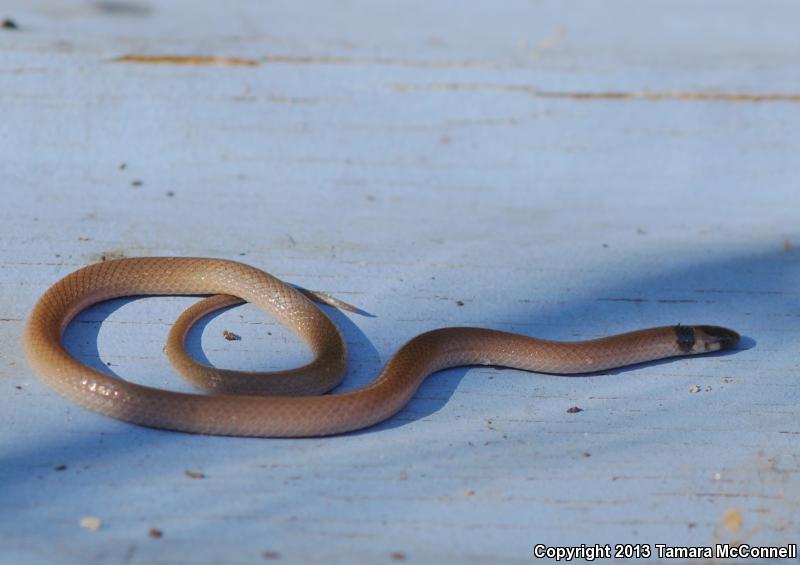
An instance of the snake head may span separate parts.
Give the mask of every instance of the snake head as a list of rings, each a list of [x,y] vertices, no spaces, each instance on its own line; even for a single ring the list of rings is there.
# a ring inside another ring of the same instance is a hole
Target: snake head
[[[689,326],[679,325],[672,327],[675,333],[677,345],[680,350],[683,354],[695,354],[704,353],[734,348],[740,342],[740,337],[738,333],[732,330],[717,326],[703,325]]]
[[[734,331],[723,327],[707,325],[702,325],[698,326],[694,326],[696,344],[695,342],[694,351],[698,352],[715,351],[735,348],[738,344],[740,340],[740,335]]]

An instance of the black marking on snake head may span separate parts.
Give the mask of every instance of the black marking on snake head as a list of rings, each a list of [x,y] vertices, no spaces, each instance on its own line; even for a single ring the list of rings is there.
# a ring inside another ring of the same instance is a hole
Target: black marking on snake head
[[[690,353],[695,345],[695,333],[693,327],[677,325],[673,327],[675,332],[679,349],[684,353]]]

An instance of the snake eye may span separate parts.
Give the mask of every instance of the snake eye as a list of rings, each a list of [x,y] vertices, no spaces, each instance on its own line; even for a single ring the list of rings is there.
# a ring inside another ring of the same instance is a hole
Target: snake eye
[[[740,340],[740,335],[734,331],[723,327],[703,325],[696,328],[704,334],[705,345],[707,350],[712,350],[716,349],[721,350],[730,349],[736,347]]]

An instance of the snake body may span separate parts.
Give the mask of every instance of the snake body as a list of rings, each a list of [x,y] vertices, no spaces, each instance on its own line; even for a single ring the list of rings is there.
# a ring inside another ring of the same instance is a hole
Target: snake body
[[[45,382],[62,395],[84,407],[126,421],[145,426],[203,434],[272,437],[324,436],[355,430],[383,421],[402,409],[427,376],[442,369],[466,365],[494,365],[539,372],[565,374],[592,372],[669,357],[714,351],[734,347],[740,338],[736,332],[715,326],[673,326],[641,330],[615,336],[579,342],[557,342],[487,329],[454,327],[432,330],[411,339],[391,358],[374,381],[361,389],[341,394],[324,395],[342,381],[346,368],[346,348],[338,329],[322,311],[300,291],[261,270],[233,261],[217,259],[160,257],[119,259],[91,265],[69,274],[46,291],[35,305],[25,330],[24,345],[28,361]],[[132,295],[212,295],[183,313],[169,334],[166,352],[177,371],[211,394],[192,394],[167,391],[132,383],[86,366],[67,352],[62,343],[62,335],[69,322],[82,310],[103,300]],[[277,318],[310,346],[315,359],[299,369],[269,373],[248,373],[214,368],[199,364],[186,354],[182,343],[191,325],[205,314],[241,301],[251,302]]]

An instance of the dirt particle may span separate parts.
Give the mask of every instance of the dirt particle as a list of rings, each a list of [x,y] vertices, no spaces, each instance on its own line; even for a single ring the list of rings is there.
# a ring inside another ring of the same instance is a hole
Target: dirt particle
[[[67,465],[65,464],[61,464],[59,465],[58,465],[53,468],[54,470],[59,472],[64,471],[67,469]]]
[[[376,201],[376,197],[373,195],[369,194],[365,196],[366,201],[370,203],[374,203]]]
[[[118,249],[112,249],[100,253],[94,254],[92,257],[95,261],[104,262],[117,259],[121,259],[126,257],[126,253],[122,250]]]
[[[143,185],[143,181],[139,180],[134,180],[130,183],[132,187],[140,187]]]
[[[591,453],[587,452],[584,452],[580,455],[584,458],[589,458],[591,457]]]
[[[14,387],[18,390],[23,390],[23,387],[21,385],[17,385]]]
[[[118,169],[121,170],[125,170],[127,167],[127,163],[123,162],[119,164]]]
[[[163,533],[164,532],[159,529],[152,527],[154,528],[150,528],[148,532],[148,536],[155,539],[159,539],[163,537]]]
[[[263,559],[271,560],[275,560],[280,558],[280,553],[276,551],[266,551],[262,552],[262,554]]]
[[[167,190],[166,195],[168,198],[172,198],[175,197],[175,192],[173,191],[168,191]]]
[[[231,341],[241,340],[241,336],[227,330],[224,330],[222,335],[226,340]]]
[[[18,30],[19,28],[15,21],[9,18],[7,18],[2,20],[2,23],[0,23],[0,27],[4,29],[13,30]]]
[[[464,492],[464,496],[470,497],[475,495],[475,491],[470,489]]]
[[[397,551],[391,553],[390,556],[391,559],[397,561],[403,561],[406,559],[406,555],[402,552]]]
[[[566,412],[571,414],[578,413],[583,411],[583,409],[577,406],[572,406],[566,410]]]
[[[98,517],[92,516],[87,516],[80,519],[79,523],[81,527],[93,532],[98,531],[102,526],[102,521]]]
[[[693,393],[697,393],[701,391],[701,387],[700,386],[695,384],[696,385],[692,385],[689,389],[689,392],[695,394]]]
[[[204,473],[190,470],[186,470],[185,473],[186,476],[192,479],[203,479],[206,477]]]
[[[464,306],[464,304],[465,304],[463,300],[457,300],[456,303],[457,306]]]

